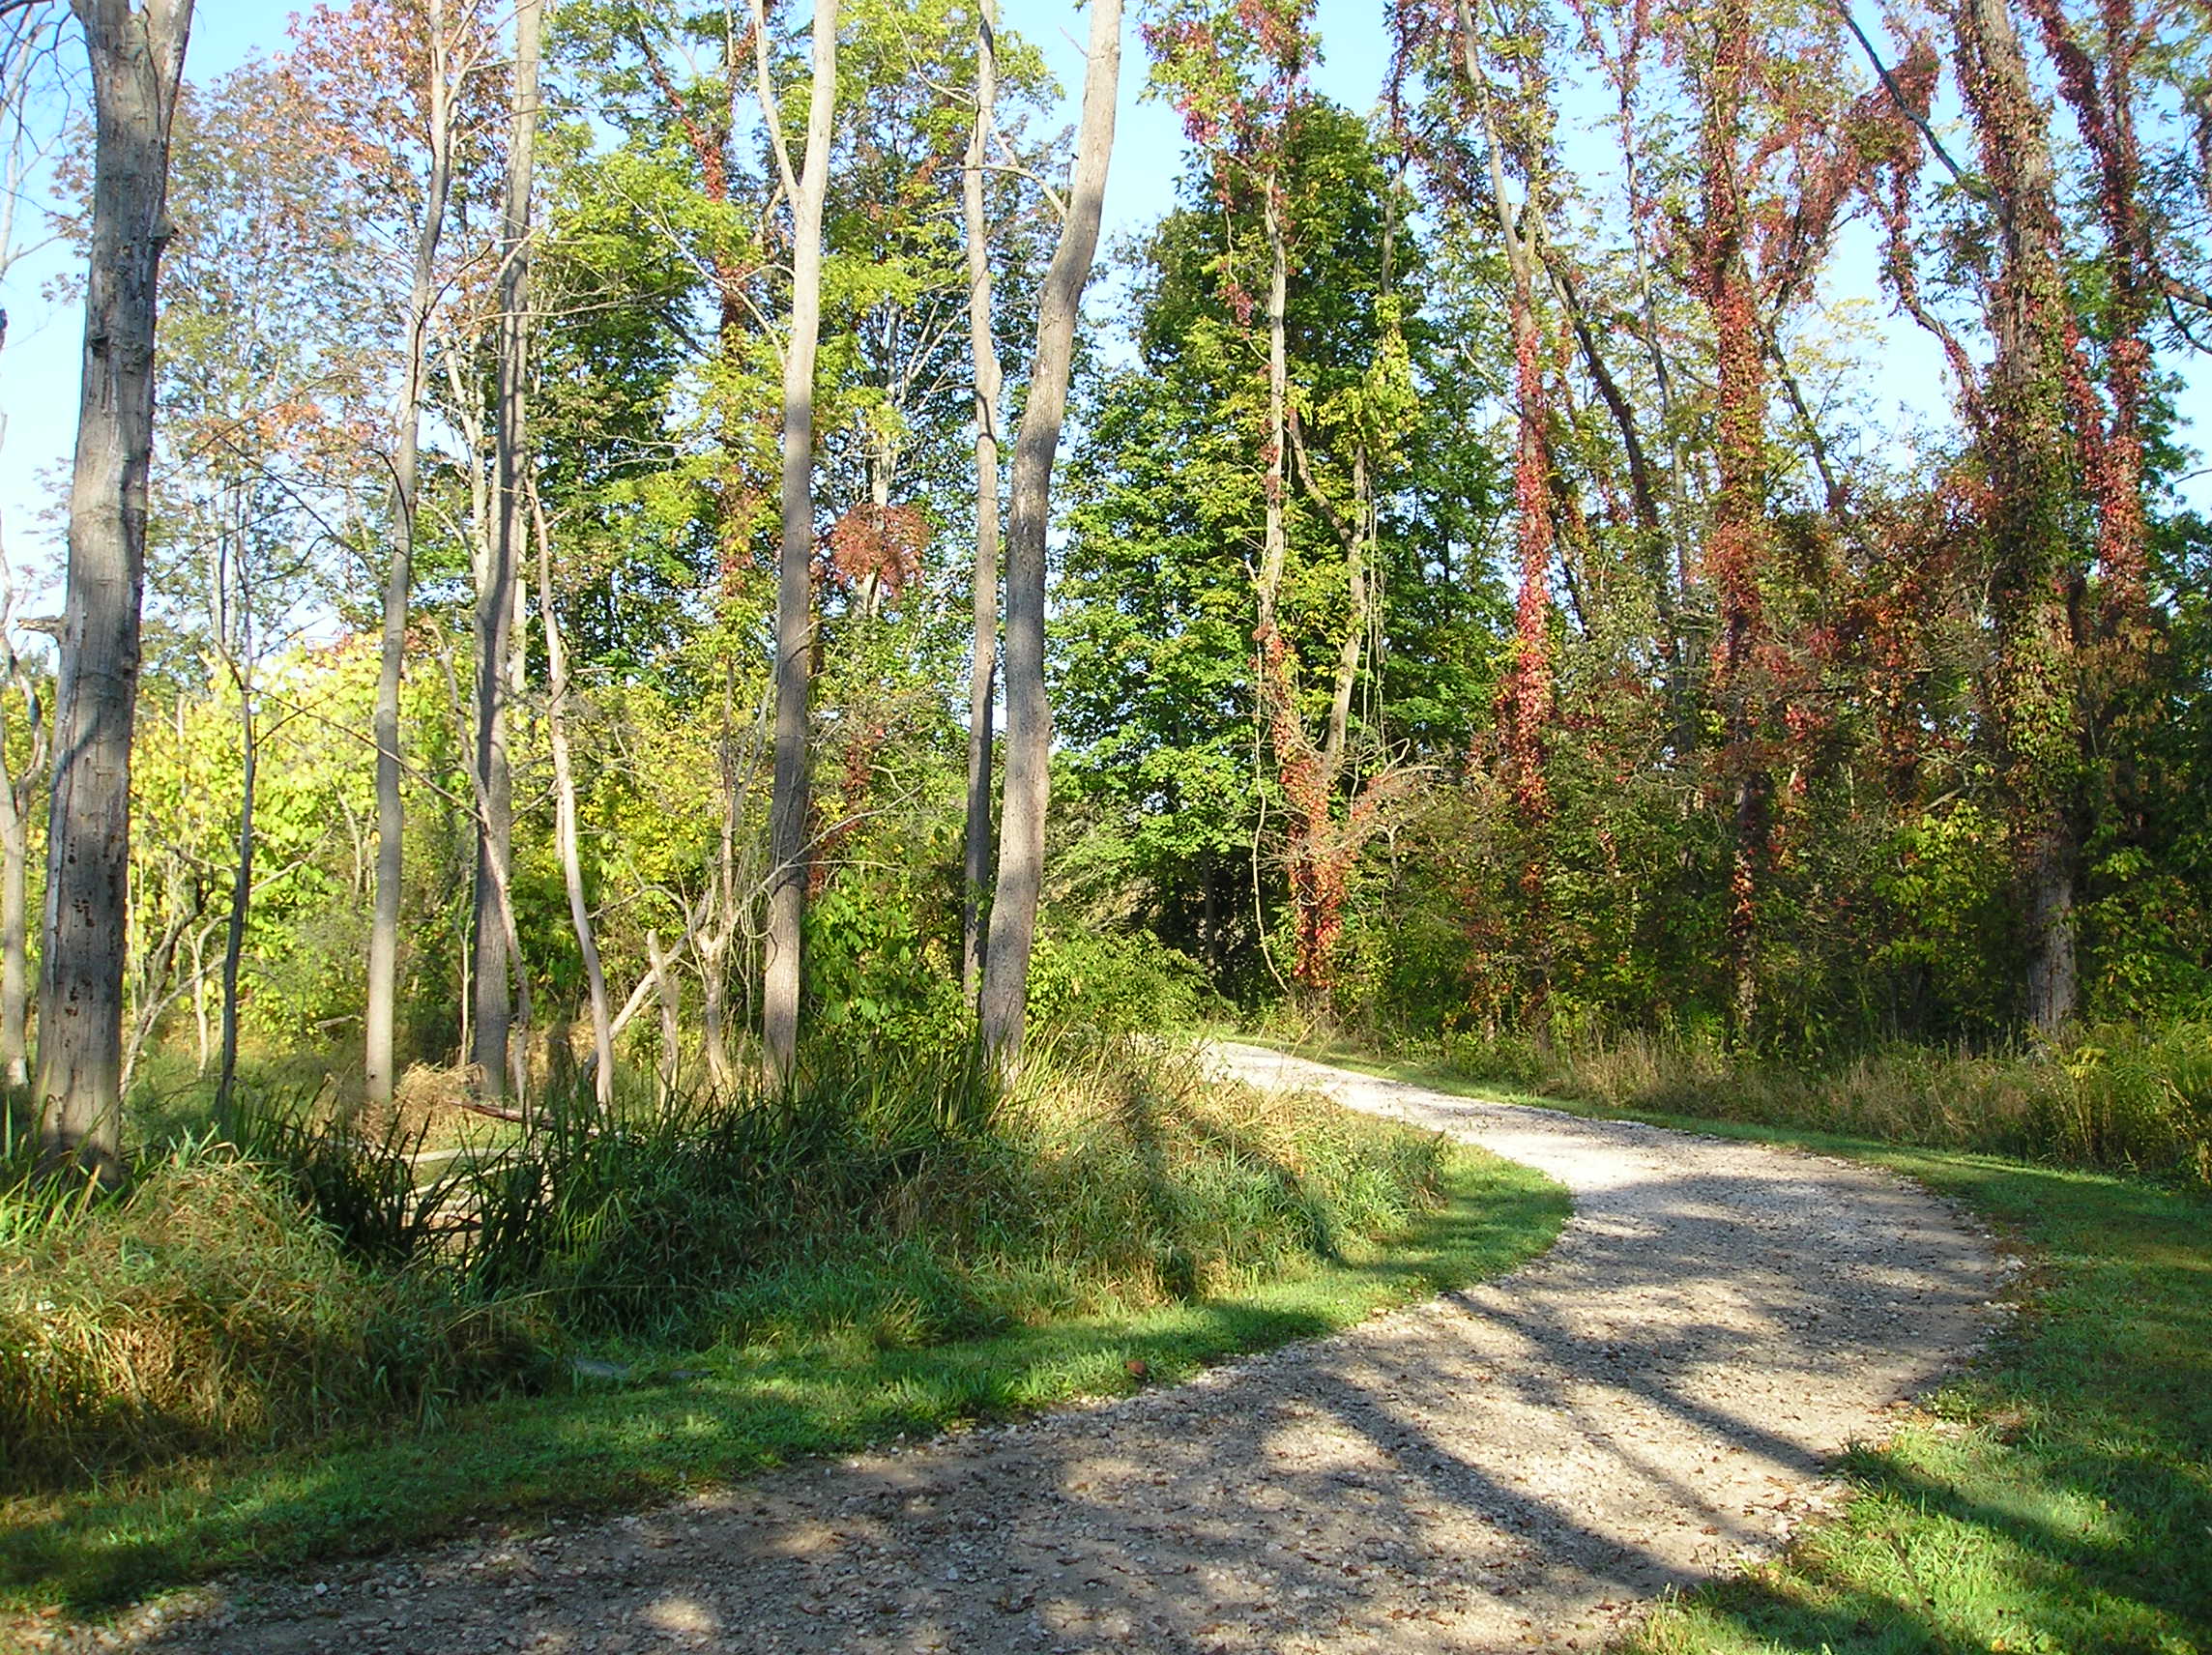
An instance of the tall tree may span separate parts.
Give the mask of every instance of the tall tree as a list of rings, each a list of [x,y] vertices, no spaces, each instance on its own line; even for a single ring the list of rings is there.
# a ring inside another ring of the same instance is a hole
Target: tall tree
[[[822,296],[823,217],[836,93],[837,0],[815,0],[812,36],[812,80],[801,167],[795,171],[771,81],[766,0],[753,0],[759,90],[780,179],[792,206],[792,297],[782,376],[781,533],[774,644],[773,771],[771,784],[767,941],[763,994],[763,1040],[769,1072],[780,1083],[789,1083],[796,1065],[800,1024],[801,947],[807,888],[808,784],[813,631],[813,545],[814,387]]]
[[[1994,652],[1990,698],[1999,764],[2014,800],[2028,958],[2024,1011],[2035,1029],[2053,1032],[2075,1017],[2079,993],[2075,913],[2081,831],[2082,764],[2076,590],[2080,580],[2067,524],[2074,477],[2066,425],[2067,332],[2070,320],[2062,262],[2063,231],[2047,115],[2035,89],[2010,0],[1959,0],[1954,9],[1963,92],[1977,134],[1998,235],[1998,259],[1987,299],[1994,351],[1981,393]]]
[[[1523,1014],[1540,1029],[1548,979],[1550,915],[1545,911],[1546,851],[1554,809],[1545,769],[1545,751],[1555,710],[1551,595],[1556,492],[1539,294],[1546,268],[1551,89],[1546,68],[1543,15],[1515,17],[1489,52],[1473,7],[1462,0],[1457,9],[1461,73],[1472,98],[1486,154],[1491,207],[1507,258],[1509,320],[1514,359],[1515,547],[1519,580],[1512,662],[1499,690],[1499,731],[1507,781],[1528,847],[1520,876],[1528,984]],[[1511,101],[1494,92],[1487,57],[1496,53],[1514,69]],[[1508,161],[1523,185],[1518,204],[1508,185]]]
[[[377,852],[364,1013],[364,1089],[371,1106],[390,1103],[395,1080],[395,1017],[405,848],[404,761],[400,746],[400,700],[417,538],[422,410],[425,395],[431,313],[436,298],[439,248],[447,218],[453,175],[454,77],[469,67],[448,27],[445,0],[428,0],[422,83],[427,165],[404,319],[404,352],[391,476],[392,550],[383,588],[378,683],[375,707]]]
[[[1754,1027],[1759,992],[1759,902],[1768,853],[1772,778],[1757,750],[1761,722],[1757,659],[1766,629],[1760,581],[1765,555],[1764,491],[1766,390],[1752,260],[1749,168],[1743,154],[1748,99],[1753,89],[1754,20],[1750,0],[1721,0],[1712,16],[1713,39],[1703,73],[1699,117],[1700,213],[1693,234],[1694,284],[1708,312],[1715,352],[1714,490],[1704,561],[1718,610],[1710,692],[1722,714],[1722,765],[1732,821],[1728,927],[1733,1019],[1740,1034]]]
[[[964,996],[973,1002],[979,992],[984,962],[983,901],[991,864],[991,795],[994,710],[999,626],[999,405],[1004,381],[997,352],[992,310],[993,293],[985,190],[988,143],[996,117],[997,50],[995,7],[990,0],[978,0],[976,18],[975,115],[963,165],[962,199],[975,409],[975,531],[964,862],[962,973]]]
[[[999,847],[979,1012],[981,1048],[996,1061],[1009,1062],[1019,1056],[1026,1019],[1030,970],[1042,886],[1052,721],[1045,684],[1046,550],[1052,474],[1066,405],[1076,323],[1096,247],[1114,135],[1121,55],[1121,0],[1093,0],[1078,138],[1061,234],[1039,296],[1036,339],[1010,482],[1006,555],[1005,647],[1006,748]]]
[[[500,249],[494,497],[492,517],[476,601],[476,806],[479,826],[473,929],[474,991],[472,1059],[486,1095],[503,1096],[516,1055],[511,1051],[512,981],[528,969],[518,950],[512,900],[512,781],[509,749],[510,703],[514,692],[514,622],[523,552],[528,542],[528,408],[531,229],[543,7],[542,0],[522,0],[517,8],[511,131]]]
[[[88,49],[95,102],[93,208],[86,294],[83,375],[71,494],[67,586],[57,682],[37,1089],[43,1151],[103,1177],[114,1175],[120,1144],[123,972],[130,837],[130,768],[138,671],[149,469],[153,441],[157,289],[165,220],[169,144],[192,15],[192,0],[72,0]]]

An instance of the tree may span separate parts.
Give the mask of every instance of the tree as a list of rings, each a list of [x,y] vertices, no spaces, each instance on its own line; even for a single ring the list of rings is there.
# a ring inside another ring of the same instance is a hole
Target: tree
[[[57,680],[37,1089],[43,1152],[103,1178],[115,1176],[120,1143],[124,920],[130,848],[130,762],[137,680],[149,468],[153,442],[157,285],[163,244],[169,144],[192,15],[192,0],[72,0],[89,54],[95,103],[93,211],[88,269],[83,379],[71,493],[67,588]]]
[[[1011,1063],[1019,1055],[1026,1018],[1029,978],[1041,890],[1050,774],[1051,716],[1045,682],[1046,548],[1052,474],[1066,405],[1076,321],[1095,252],[1114,132],[1121,55],[1121,0],[1093,0],[1077,147],[1066,198],[1067,212],[1040,296],[1035,343],[1011,476],[1006,553],[1005,672],[1006,748],[998,854],[978,1021],[981,1048],[996,1063]]]
[[[791,324],[783,346],[781,537],[775,619],[773,769],[770,828],[769,914],[763,993],[763,1038],[769,1073],[781,1084],[789,1084],[796,1066],[800,1020],[800,960],[807,881],[809,723],[813,638],[812,611],[814,384],[821,303],[822,223],[836,91],[837,0],[815,0],[811,88],[801,167],[795,172],[770,79],[765,0],[753,0],[760,94],[784,191],[793,205]]]
[[[510,1040],[514,984],[527,988],[512,903],[512,784],[509,746],[511,705],[520,688],[514,627],[522,558],[529,539],[528,415],[530,270],[536,138],[538,121],[542,0],[522,0],[516,11],[511,129],[500,244],[494,502],[476,591],[475,803],[478,820],[478,856],[473,918],[474,1007],[472,1058],[481,1089],[494,1099],[506,1093],[510,1063],[521,1073]]]
[[[962,171],[962,200],[975,409],[975,523],[966,810],[964,825],[962,977],[964,996],[974,1002],[981,987],[985,942],[983,902],[991,862],[991,792],[996,668],[999,634],[999,418],[1003,378],[994,333],[985,166],[996,115],[997,51],[995,8],[990,0],[978,0],[976,18],[975,113]]]
[[[2079,1003],[2075,909],[2082,775],[2080,666],[2073,593],[2079,578],[2067,522],[2074,477],[2065,424],[2068,307],[2061,259],[2063,236],[2052,145],[2009,0],[1959,0],[1954,12],[1965,98],[1978,136],[1999,239],[1999,258],[1988,294],[1994,354],[1979,399],[1986,424],[1982,451],[1989,490],[1985,523],[1991,559],[1994,653],[1990,697],[1998,761],[2012,796],[2020,844],[2028,961],[2024,1008],[2031,1026],[2050,1033],[2073,1019]]]
[[[426,167],[404,320],[404,353],[391,477],[392,549],[383,586],[379,675],[375,711],[377,857],[365,996],[364,1083],[371,1107],[390,1103],[395,1079],[394,1034],[404,867],[405,823],[400,739],[400,700],[414,572],[419,500],[422,408],[425,397],[431,312],[436,297],[439,253],[452,187],[456,79],[469,73],[471,56],[448,22],[445,0],[427,0],[422,87]]]

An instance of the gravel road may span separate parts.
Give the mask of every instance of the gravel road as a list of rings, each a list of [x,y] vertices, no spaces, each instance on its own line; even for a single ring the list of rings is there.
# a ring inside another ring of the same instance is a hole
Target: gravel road
[[[884,1454],[793,1469],[636,1517],[328,1568],[316,1577],[228,1583],[126,1618],[101,1643],[159,1651],[374,1652],[737,1650],[755,1652],[1379,1652],[1592,1649],[1656,1595],[1776,1548],[1795,1522],[1835,1497],[1822,1468],[1848,1441],[1882,1437],[1899,1404],[1961,1362],[1992,1330],[2004,1266],[1986,1234],[1915,1186],[1851,1163],[1527,1108],[1480,1103],[1227,1045],[1222,1066],[1253,1083],[1322,1089],[1355,1107],[1442,1129],[1559,1178],[1577,1205],[1557,1247],[1509,1277],[1209,1373],[1192,1383]]]

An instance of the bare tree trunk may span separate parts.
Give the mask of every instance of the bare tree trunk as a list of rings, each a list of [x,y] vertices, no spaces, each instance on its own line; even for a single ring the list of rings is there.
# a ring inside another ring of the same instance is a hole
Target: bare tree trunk
[[[435,297],[435,264],[451,186],[451,115],[443,0],[428,0],[429,75],[425,90],[429,127],[429,169],[407,311],[407,345],[396,450],[393,464],[393,547],[384,592],[379,675],[373,720],[376,759],[377,857],[364,1020],[364,1089],[370,1106],[390,1103],[395,1080],[394,1047],[398,944],[403,882],[404,812],[399,728],[399,703],[411,594],[418,485],[421,409],[424,389],[429,311]]]
[[[964,160],[963,195],[971,343],[975,376],[976,514],[963,909],[963,993],[972,1004],[979,994],[984,963],[983,899],[990,871],[993,720],[999,619],[999,403],[1003,379],[992,324],[992,283],[984,196],[986,141],[994,119],[996,81],[995,5],[982,0],[977,18],[976,117]]]
[[[1017,1058],[1024,1031],[1029,974],[1041,888],[1049,775],[1051,718],[1044,679],[1046,548],[1052,473],[1066,403],[1074,331],[1096,247],[1114,131],[1121,51],[1121,0],[1093,0],[1081,119],[1065,220],[1039,297],[1036,347],[1013,462],[1006,552],[1005,687],[1006,755],[999,852],[979,1015],[981,1047],[998,1063]]]
[[[130,759],[140,654],[140,612],[153,417],[158,270],[168,230],[165,210],[170,134],[192,13],[192,0],[72,0],[88,46],[95,102],[95,160],[82,388],[72,488],[67,584],[57,686],[37,1088],[43,1154],[107,1178],[119,1171],[123,1001],[130,840]]]
[[[550,537],[544,514],[534,489],[531,503],[537,534],[538,598],[546,650],[548,682],[546,720],[555,776],[557,843],[573,928],[585,972],[594,1037],[596,1100],[602,1111],[613,1103],[613,1035],[607,988],[583,879],[580,857],[577,804],[566,713],[569,673],[553,594]]]
[[[812,654],[813,449],[814,381],[821,305],[822,223],[835,99],[837,0],[815,0],[812,42],[812,84],[801,174],[795,175],[769,83],[765,0],[754,0],[759,87],[786,193],[793,203],[793,290],[790,331],[784,351],[781,502],[782,529],[778,586],[768,919],[763,992],[763,1049],[771,1080],[788,1084],[796,1064],[801,978],[800,951],[807,886],[807,798]]]
[[[506,183],[500,293],[495,489],[485,576],[477,595],[477,759],[480,788],[474,939],[476,1006],[472,1058],[484,1094],[497,1098],[507,1090],[513,1008],[509,971],[520,973],[525,965],[509,946],[511,923],[502,924],[501,906],[510,888],[512,798],[508,744],[511,692],[509,661],[523,524],[528,358],[529,242],[543,0],[521,0],[517,10],[511,139]]]
[[[702,931],[694,937],[694,949],[700,965],[702,986],[701,1020],[703,1055],[707,1065],[711,1089],[718,1097],[729,1097],[735,1093],[737,1075],[730,1054],[728,1004],[728,953],[736,931],[733,927],[711,935]]]
[[[245,503],[243,489],[234,482],[228,489],[228,519],[217,536],[213,559],[213,630],[216,648],[239,699],[239,735],[242,769],[239,823],[221,973],[216,1119],[227,1130],[233,1127],[231,1113],[238,1057],[240,971],[253,886],[254,818],[259,753],[253,696],[252,590],[245,555]]]

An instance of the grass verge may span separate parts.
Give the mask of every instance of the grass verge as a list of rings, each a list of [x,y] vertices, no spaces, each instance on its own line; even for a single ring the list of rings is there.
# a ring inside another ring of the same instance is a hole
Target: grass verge
[[[1986,1217],[2028,1254],[2021,1315],[1984,1362],[1927,1400],[1923,1415],[1883,1444],[1854,1448],[1841,1468],[1856,1495],[1837,1518],[1805,1531],[1785,1555],[1664,1606],[1628,1642],[1636,1655],[2204,1655],[2212,1650],[2212,1203],[2194,1190],[1958,1150],[1912,1148],[1794,1127],[1643,1110],[1619,1111],[1502,1091],[1426,1065],[1389,1065],[1333,1051],[1326,1060],[1427,1086],[1847,1155],[1893,1170]]]
[[[1503,1271],[1547,1247],[1569,1210],[1565,1193],[1539,1175],[1473,1150],[1452,1150],[1442,1165],[1441,1200],[1383,1244],[1342,1244],[1329,1256],[1215,1294],[1084,1315],[912,1349],[825,1330],[801,1338],[774,1330],[700,1349],[644,1346],[604,1348],[629,1378],[456,1409],[437,1429],[329,1437],[306,1449],[238,1459],[177,1462],[90,1490],[20,1496],[0,1507],[0,1613],[89,1610],[237,1568],[267,1568],[439,1539],[481,1519],[520,1525],[631,1506],[792,1461],[1177,1378],[1234,1353],[1339,1330],[1373,1313]]]

